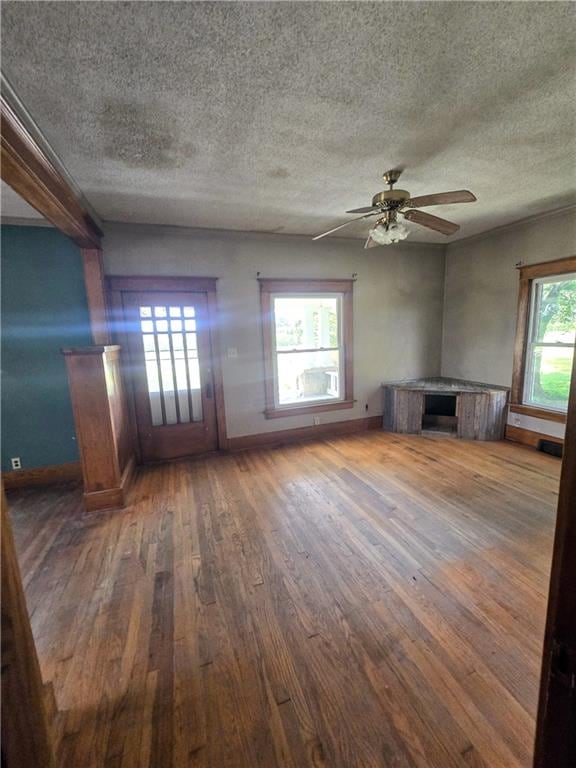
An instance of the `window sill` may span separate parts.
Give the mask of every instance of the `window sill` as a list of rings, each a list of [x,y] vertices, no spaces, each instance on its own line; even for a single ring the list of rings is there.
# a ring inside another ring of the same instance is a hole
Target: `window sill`
[[[326,401],[317,404],[289,406],[285,407],[265,409],[264,414],[267,419],[310,414],[335,410],[346,409],[353,408],[355,400],[341,400],[332,402]]]
[[[520,404],[510,404],[509,409],[511,413],[518,413],[538,418],[566,424],[566,413],[561,412],[530,405]]]

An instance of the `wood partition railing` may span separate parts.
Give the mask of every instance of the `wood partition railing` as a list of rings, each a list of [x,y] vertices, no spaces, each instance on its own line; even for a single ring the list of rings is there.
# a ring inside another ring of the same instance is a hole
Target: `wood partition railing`
[[[126,502],[126,494],[134,467],[132,431],[128,416],[127,405],[120,368],[120,347],[116,345],[62,349],[66,361],[84,483],[84,499],[87,510],[97,510],[123,507]]]

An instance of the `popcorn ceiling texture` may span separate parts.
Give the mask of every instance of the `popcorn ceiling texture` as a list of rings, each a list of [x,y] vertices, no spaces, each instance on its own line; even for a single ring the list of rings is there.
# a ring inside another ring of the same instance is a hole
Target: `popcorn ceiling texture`
[[[341,2],[157,2],[3,2],[2,11],[3,71],[98,214],[105,220],[270,232],[312,234],[346,220],[345,209],[368,204],[373,194],[382,189],[381,172],[397,165],[407,166],[400,185],[415,195],[467,187],[476,193],[479,203],[433,209],[463,227],[450,241],[574,202],[575,105],[574,40],[574,4],[561,2]],[[412,241],[447,242],[444,237],[410,223]],[[366,222],[342,231],[343,236],[365,237]]]

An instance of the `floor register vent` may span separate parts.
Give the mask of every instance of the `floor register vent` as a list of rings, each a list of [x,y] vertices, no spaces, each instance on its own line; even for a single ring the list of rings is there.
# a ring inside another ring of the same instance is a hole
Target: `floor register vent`
[[[563,445],[554,441],[548,440],[539,440],[538,450],[556,457],[562,458],[563,454]]]

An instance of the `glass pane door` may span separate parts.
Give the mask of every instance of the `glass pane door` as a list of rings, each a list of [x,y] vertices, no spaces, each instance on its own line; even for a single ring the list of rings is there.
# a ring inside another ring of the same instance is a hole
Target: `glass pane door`
[[[154,304],[139,306],[140,322],[152,424],[155,426],[186,423],[203,420],[195,306],[186,304],[178,305]]]

